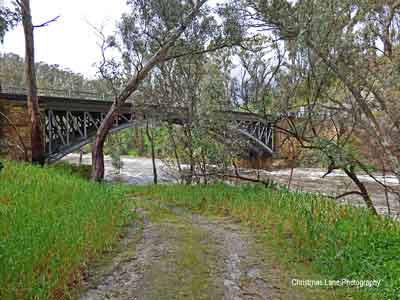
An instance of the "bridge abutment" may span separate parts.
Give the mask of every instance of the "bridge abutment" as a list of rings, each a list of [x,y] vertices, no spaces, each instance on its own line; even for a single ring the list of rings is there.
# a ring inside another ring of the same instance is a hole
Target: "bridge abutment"
[[[24,147],[27,152],[28,159],[31,159],[31,131],[28,112],[27,105],[17,105],[6,100],[0,98],[0,155],[7,158],[15,160],[23,160],[25,156],[24,153]]]

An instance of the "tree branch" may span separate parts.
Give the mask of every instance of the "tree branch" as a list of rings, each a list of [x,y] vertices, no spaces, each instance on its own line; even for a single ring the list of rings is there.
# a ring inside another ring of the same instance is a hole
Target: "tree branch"
[[[54,18],[41,24],[37,25],[33,25],[33,28],[39,28],[48,26],[49,24],[57,21],[60,17],[60,16],[61,15],[57,16]]]
[[[351,192],[347,192],[333,198],[337,200],[338,200],[344,197],[351,195],[357,195],[363,197],[365,196],[360,192],[358,191],[349,191]]]

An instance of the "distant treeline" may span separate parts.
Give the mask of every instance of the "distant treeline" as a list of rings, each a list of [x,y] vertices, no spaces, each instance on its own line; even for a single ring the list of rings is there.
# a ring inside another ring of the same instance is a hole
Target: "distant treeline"
[[[99,79],[87,79],[81,74],[73,72],[67,68],[63,68],[57,64],[50,65],[44,62],[36,62],[37,82],[38,88],[49,89],[75,90],[86,91],[94,91],[101,94],[107,92],[107,87],[103,80]],[[18,55],[13,53],[0,53],[0,81],[3,86],[24,87],[24,59]]]

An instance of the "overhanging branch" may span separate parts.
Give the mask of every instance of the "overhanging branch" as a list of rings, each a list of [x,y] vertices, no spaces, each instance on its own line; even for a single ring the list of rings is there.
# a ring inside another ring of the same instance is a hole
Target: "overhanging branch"
[[[57,21],[60,17],[60,15],[59,15],[54,18],[41,24],[37,25],[33,25],[33,28],[39,28],[48,26],[49,24]]]

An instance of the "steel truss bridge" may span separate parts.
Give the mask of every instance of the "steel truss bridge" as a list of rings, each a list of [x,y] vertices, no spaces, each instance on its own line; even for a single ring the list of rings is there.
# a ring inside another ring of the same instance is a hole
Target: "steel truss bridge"
[[[45,149],[48,163],[52,163],[77,150],[94,140],[97,131],[112,103],[107,96],[88,92],[56,90],[38,90],[44,133]],[[272,155],[274,151],[274,127],[272,121],[265,120],[254,114],[230,111],[221,112],[229,128],[246,138],[253,149],[257,149],[257,152],[266,155]],[[186,108],[153,106],[139,107],[129,101],[118,111],[111,132],[116,132],[128,128],[143,125],[146,121],[153,120],[175,124],[182,125],[188,122]],[[26,106],[26,93],[25,89],[3,88],[0,92],[0,103],[5,102],[20,106]]]

